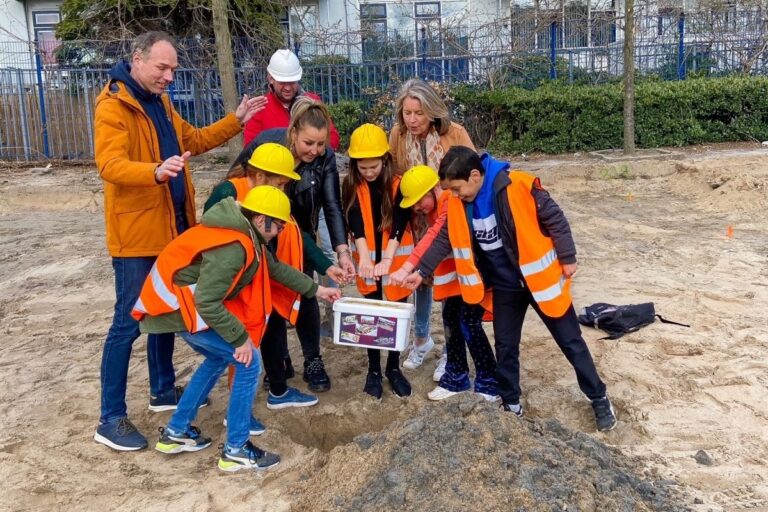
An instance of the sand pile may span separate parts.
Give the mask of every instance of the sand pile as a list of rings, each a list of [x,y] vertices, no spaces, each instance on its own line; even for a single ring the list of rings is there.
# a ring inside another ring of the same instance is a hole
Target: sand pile
[[[294,491],[296,495],[293,510],[302,511],[330,510],[349,511],[382,510],[458,510],[462,509],[546,511],[558,510],[673,511],[685,509],[676,493],[674,482],[641,475],[638,463],[588,435],[565,428],[557,420],[535,421],[498,414],[498,407],[469,394],[438,404],[427,404],[411,419],[393,424],[380,433],[359,435],[351,444],[339,447],[327,454],[316,454],[315,472],[302,475]]]

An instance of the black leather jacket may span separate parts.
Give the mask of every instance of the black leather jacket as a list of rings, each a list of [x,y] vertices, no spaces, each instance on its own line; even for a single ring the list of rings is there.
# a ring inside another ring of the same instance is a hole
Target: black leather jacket
[[[301,163],[295,171],[301,176],[300,180],[289,184],[286,191],[291,201],[291,212],[302,230],[317,235],[319,210],[323,208],[333,248],[346,243],[347,227],[342,212],[339,176],[334,152],[328,146],[324,155],[319,156],[311,163]],[[286,136],[286,128],[277,128],[264,131],[246,146],[235,161],[233,167],[244,164],[249,158],[255,148],[266,142],[285,144]]]

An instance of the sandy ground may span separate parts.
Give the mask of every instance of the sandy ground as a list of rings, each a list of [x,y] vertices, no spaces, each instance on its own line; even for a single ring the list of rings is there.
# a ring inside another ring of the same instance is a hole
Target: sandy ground
[[[536,172],[567,213],[577,242],[581,267],[573,286],[576,308],[596,302],[631,303],[653,301],[662,316],[692,325],[691,329],[656,323],[617,341],[601,340],[602,332],[585,328],[585,336],[615,403],[620,422],[612,433],[596,433],[589,403],[581,396],[572,371],[537,318],[529,314],[522,351],[522,380],[527,418],[533,425],[556,417],[568,431],[580,431],[639,463],[639,471],[678,483],[686,507],[699,511],[768,510],[768,335],[765,328],[768,299],[768,151],[757,145],[686,148],[678,158],[613,163],[581,155],[530,158],[519,166]],[[437,350],[411,376],[416,394],[404,402],[387,393],[379,404],[361,394],[366,368],[364,351],[323,342],[323,354],[334,385],[315,408],[269,412],[260,391],[255,412],[269,429],[256,443],[284,456],[280,468],[266,473],[223,474],[215,468],[216,448],[169,459],[157,452],[117,453],[92,441],[99,411],[99,371],[102,343],[111,319],[114,296],[111,265],[104,246],[101,183],[93,167],[59,163],[47,171],[16,165],[0,166],[0,325],[3,334],[0,356],[0,510],[277,510],[304,509],[313,476],[324,473],[323,485],[333,486],[327,468],[354,468],[353,438],[402,428],[416,414],[429,424],[429,411],[450,404],[427,404]],[[128,403],[130,416],[153,444],[169,413],[149,413],[145,343],[142,337],[136,343],[129,374]],[[228,397],[222,382],[212,392],[212,406],[202,410],[197,423],[219,443],[224,437],[221,422]],[[209,159],[195,162],[199,201],[204,199],[225,168]],[[200,359],[181,341],[175,354],[180,382],[186,381]],[[442,343],[438,304],[433,311],[435,338]],[[704,465],[693,457],[701,449],[711,458]],[[302,361],[293,339],[294,361]],[[595,504],[579,510],[602,510]],[[351,496],[339,495],[338,506]]]

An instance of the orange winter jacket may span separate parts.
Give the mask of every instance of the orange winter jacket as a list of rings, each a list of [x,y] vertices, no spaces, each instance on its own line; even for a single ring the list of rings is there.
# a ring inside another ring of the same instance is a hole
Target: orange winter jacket
[[[94,121],[95,160],[100,175],[104,182],[104,203],[107,246],[110,255],[114,257],[156,256],[177,234],[170,188],[166,183],[156,184],[154,171],[161,164],[159,143],[153,123],[122,82],[113,80],[105,87],[97,98]],[[194,155],[201,154],[224,143],[242,130],[234,114],[230,113],[221,120],[205,128],[196,128],[182,119],[172,106],[168,97],[165,93],[162,99],[177,135],[181,154],[188,150]],[[195,214],[194,189],[188,168],[184,174],[187,189],[185,211],[189,227],[196,225]]]

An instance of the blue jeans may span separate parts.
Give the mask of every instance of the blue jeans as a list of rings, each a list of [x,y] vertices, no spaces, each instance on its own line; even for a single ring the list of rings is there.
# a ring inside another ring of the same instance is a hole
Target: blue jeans
[[[414,333],[417,338],[425,338],[429,336],[430,332],[430,318],[432,306],[432,286],[420,286],[415,291],[413,295],[415,308],[414,325]]]
[[[140,336],[139,324],[130,314],[156,258],[152,257],[114,257],[112,261],[115,277],[116,300],[113,319],[104,346],[101,365],[101,423],[111,422],[127,416],[127,407],[125,402],[129,362],[134,341]],[[150,392],[154,397],[169,391],[175,386],[175,374],[173,365],[174,333],[165,334],[149,334],[147,342],[147,360],[149,372]]]
[[[328,227],[325,218],[324,210],[320,208],[318,220],[318,235],[321,249],[326,257],[335,264],[336,262],[336,254],[332,244]],[[336,287],[337,285],[333,280],[327,277],[324,277],[325,286]]]
[[[234,359],[235,347],[226,341],[213,328],[193,334],[185,331],[178,333],[195,351],[206,357],[194,373],[180,399],[176,410],[168,423],[168,427],[176,432],[186,432],[197,415],[198,409],[207,398],[211,390],[230,364],[234,365],[235,371],[231,389],[227,414],[227,444],[233,448],[240,448],[248,440],[251,414],[261,368],[260,352],[253,347],[253,360],[248,368]]]

